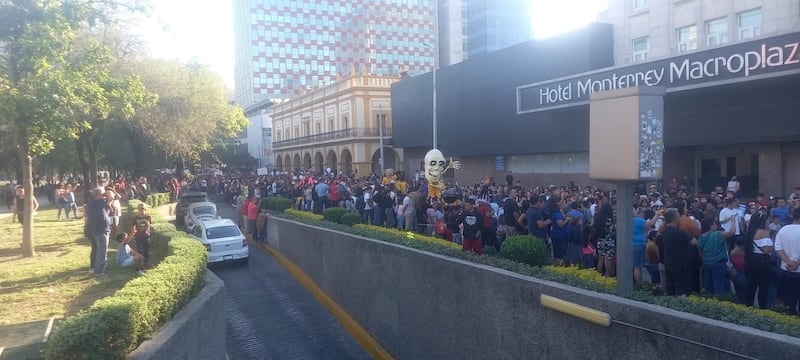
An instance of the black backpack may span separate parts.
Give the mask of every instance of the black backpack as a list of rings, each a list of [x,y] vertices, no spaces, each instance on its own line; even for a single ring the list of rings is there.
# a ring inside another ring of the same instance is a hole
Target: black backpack
[[[364,210],[366,206],[366,203],[362,194],[361,196],[357,196],[355,204],[356,209],[360,211]]]

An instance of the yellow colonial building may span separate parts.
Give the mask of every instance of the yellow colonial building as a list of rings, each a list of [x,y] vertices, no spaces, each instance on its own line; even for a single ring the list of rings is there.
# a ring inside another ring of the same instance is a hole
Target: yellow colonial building
[[[392,77],[358,74],[351,71],[351,75],[328,86],[314,90],[273,106],[272,118],[273,124],[273,149],[275,169],[286,171],[295,170],[323,171],[328,168],[343,174],[352,174],[357,177],[366,176],[372,172],[381,173],[381,161],[380,141],[383,134],[383,169],[402,169],[402,149],[392,149],[392,121],[390,101],[390,86],[400,78]]]

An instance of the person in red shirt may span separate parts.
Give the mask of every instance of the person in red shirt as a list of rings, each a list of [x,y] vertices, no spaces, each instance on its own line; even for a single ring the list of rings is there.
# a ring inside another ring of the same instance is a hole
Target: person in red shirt
[[[247,220],[247,226],[246,231],[251,234],[253,239],[257,239],[257,231],[256,226],[258,211],[257,199],[253,196],[246,204],[247,206],[242,208],[245,209]]]

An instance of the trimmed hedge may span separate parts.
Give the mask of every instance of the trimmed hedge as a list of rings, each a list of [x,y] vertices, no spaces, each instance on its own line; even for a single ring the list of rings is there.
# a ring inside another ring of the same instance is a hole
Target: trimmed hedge
[[[500,253],[502,257],[535,266],[542,266],[547,264],[547,248],[545,243],[541,240],[534,236],[528,235],[511,235],[503,243]]]
[[[462,249],[462,245],[445,240],[441,238],[423,235],[409,231],[403,231],[392,228],[387,228],[385,227],[367,224],[358,224],[353,226],[354,228],[365,229],[372,231],[379,232],[402,237],[412,240],[416,240],[447,247],[450,248],[460,250]]]
[[[342,222],[341,220],[342,216],[348,212],[346,209],[338,207],[331,207],[323,210],[323,216],[325,220],[341,224]]]
[[[151,194],[146,196],[145,202],[150,208],[155,207],[167,204],[171,202],[171,197],[170,193],[157,193]]]
[[[592,269],[581,269],[550,266],[533,266],[501,257],[485,255],[479,256],[472,253],[461,251],[459,245],[436,238],[436,241],[429,241],[428,237],[414,233],[408,234],[397,230],[361,224],[349,226],[287,214],[275,214],[280,217],[286,217],[299,222],[409,247],[476,263],[495,267],[521,274],[602,293],[614,294],[616,290],[616,279],[604,277]],[[627,298],[731,323],[771,332],[800,337],[800,317],[788,315],[769,310],[763,310],[712,298],[689,296],[685,298],[661,295],[646,286],[633,291]]]
[[[352,226],[361,223],[362,219],[361,215],[356,213],[350,212],[346,213],[341,216],[341,224]]]
[[[58,326],[48,342],[45,357],[49,359],[123,359],[142,342],[150,337],[161,326],[169,320],[205,286],[204,276],[206,271],[207,251],[199,242],[178,231],[158,214],[150,214],[153,220],[151,242],[167,244],[167,255],[158,265],[143,276],[132,279],[114,295],[98,300],[90,307],[67,319]],[[128,204],[128,214],[135,214],[139,201],[131,200]]]
[[[296,217],[308,219],[321,221],[324,220],[323,216],[306,211],[302,211],[289,208],[291,209],[286,209],[284,212],[291,215]]]
[[[281,212],[287,209],[291,209],[293,204],[292,200],[290,200],[284,197],[276,196],[268,197],[266,205],[267,205],[267,209],[279,212]]]

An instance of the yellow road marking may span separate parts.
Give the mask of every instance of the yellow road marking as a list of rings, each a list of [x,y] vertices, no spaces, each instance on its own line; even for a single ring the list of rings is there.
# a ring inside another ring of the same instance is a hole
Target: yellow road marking
[[[282,266],[322,304],[342,325],[347,331],[374,359],[389,360],[394,360],[391,354],[387,351],[348,313],[331,298],[307,275],[294,263],[274,248],[268,245],[255,242],[250,243],[257,244],[269,254]]]

